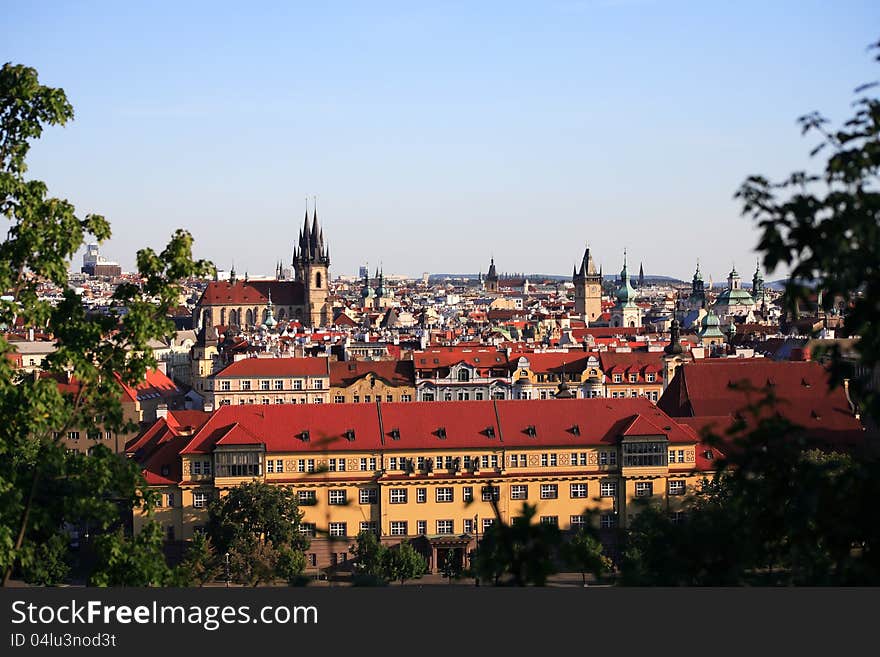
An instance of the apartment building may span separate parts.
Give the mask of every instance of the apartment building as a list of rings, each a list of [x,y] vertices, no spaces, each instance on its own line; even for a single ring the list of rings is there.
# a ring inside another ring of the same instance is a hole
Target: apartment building
[[[128,453],[141,464],[148,482],[164,500],[155,514],[170,540],[186,540],[206,524],[208,503],[235,485],[256,479],[294,488],[305,512],[301,530],[313,539],[307,560],[312,567],[332,566],[347,557],[347,548],[361,530],[374,531],[387,543],[411,539],[436,569],[450,549],[463,560],[487,527],[500,519],[509,523],[521,513],[523,502],[536,505],[538,521],[557,525],[564,531],[575,530],[592,518],[607,532],[629,523],[638,511],[637,499],[661,505],[673,516],[682,512],[684,498],[699,484],[719,453],[700,444],[696,432],[672,419],[646,399],[493,400],[433,403],[222,405],[211,414],[191,415],[170,413],[129,445]],[[145,516],[134,517],[136,531],[144,524]]]

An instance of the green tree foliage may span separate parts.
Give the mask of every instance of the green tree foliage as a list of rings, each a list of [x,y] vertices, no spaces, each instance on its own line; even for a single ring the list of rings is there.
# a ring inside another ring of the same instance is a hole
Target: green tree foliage
[[[226,551],[235,541],[245,538],[252,538],[263,543],[272,542],[276,545],[286,545],[304,550],[309,544],[308,538],[298,532],[303,513],[299,508],[296,492],[290,486],[275,486],[262,481],[254,481],[241,484],[229,490],[228,494],[213,501],[209,508],[208,533],[220,551]]]
[[[856,88],[855,114],[837,129],[831,128],[829,121],[816,111],[799,119],[803,132],[820,135],[821,140],[811,154],[829,153],[821,174],[797,171],[778,183],[761,176],[750,176],[735,195],[743,203],[743,213],[756,221],[762,232],[758,248],[762,253],[765,267],[771,271],[781,264],[790,268],[791,276],[784,293],[785,306],[792,314],[798,303],[806,301],[814,282],[823,292],[822,300],[825,311],[830,311],[840,299],[846,310],[846,329],[849,334],[861,336],[855,347],[861,369],[844,359],[837,345],[830,350],[834,383],[850,378],[854,389],[876,418],[880,418],[880,399],[871,385],[871,378],[880,360],[880,325],[876,301],[880,296],[880,194],[876,183],[880,164],[880,98],[866,94],[878,88],[875,82]],[[880,52],[880,41],[871,48]]]
[[[248,586],[257,586],[262,583],[271,583],[278,577],[277,566],[278,568],[279,553],[271,540],[261,540],[252,535],[243,535],[234,539],[228,550],[230,557],[230,575],[235,582]]]
[[[612,566],[611,560],[604,554],[602,544],[594,527],[590,525],[589,527],[583,527],[568,541],[563,544],[562,555],[565,562],[582,574],[582,584],[586,587],[586,573],[592,574],[597,581],[604,572],[611,570]]]
[[[383,577],[389,581],[399,581],[402,585],[408,580],[419,578],[427,572],[428,568],[427,561],[408,541],[403,541],[397,545],[384,550],[382,557],[382,569]]]
[[[289,486],[276,486],[260,481],[242,483],[231,489],[226,496],[214,501],[209,508],[208,533],[220,553],[229,553],[231,575],[235,581],[252,586],[273,581],[280,578],[290,583],[301,583],[301,576],[305,569],[305,551],[311,542],[298,531],[303,514],[298,505],[296,492]]]
[[[728,454],[711,479],[707,479],[691,501],[682,524],[674,524],[664,511],[650,505],[640,510],[626,534],[621,583],[632,585],[679,585],[724,586],[765,584],[774,585],[859,585],[880,583],[880,534],[874,521],[874,502],[880,498],[880,471],[876,459],[857,452],[855,456],[812,449],[802,430],[782,418],[764,411],[775,403],[771,394],[749,410],[753,418],[750,430],[742,423],[732,428],[728,437],[706,436],[710,443],[722,443]]]
[[[377,535],[370,531],[363,531],[358,534],[355,545],[350,548],[353,558],[354,581],[359,586],[384,584],[384,575],[383,564],[387,548],[381,544]]]
[[[306,567],[306,559],[305,554],[302,549],[295,549],[289,546],[282,546],[278,551],[278,555],[276,563],[276,574],[290,585],[295,586],[305,585],[307,581],[304,576],[304,572]]]
[[[5,585],[17,567],[32,573],[39,546],[52,542],[56,549],[66,529],[94,516],[91,534],[107,538],[101,543],[117,563],[126,549],[143,557],[152,555],[141,543],[117,534],[118,517],[136,507],[150,507],[153,500],[135,464],[104,453],[92,461],[67,456],[59,438],[68,428],[96,426],[117,431],[132,429],[123,419],[118,381],[135,385],[155,362],[147,342],[171,334],[175,328],[166,315],[178,298],[180,279],[203,275],[213,269],[208,262],[191,260],[192,236],[180,229],[160,255],[148,248],[137,252],[139,281],[117,288],[110,311],[103,315],[87,315],[79,296],[67,286],[68,267],[88,235],[99,242],[110,238],[110,225],[104,217],[92,213],[81,217],[70,202],[50,196],[45,182],[25,179],[30,141],[41,136],[46,126],[63,125],[73,119],[73,111],[62,89],[41,85],[35,69],[6,63],[0,70],[0,213],[10,222],[0,248],[0,328],[21,324],[52,332],[57,350],[44,360],[44,377],[18,373],[8,356],[15,350],[0,333],[0,468],[0,564]],[[64,290],[61,301],[53,304],[39,297],[39,288],[47,283]],[[66,380],[75,376],[75,392],[62,394],[56,380]],[[93,574],[95,582],[121,581],[104,573]]]
[[[30,546],[32,553],[23,562],[22,568],[24,580],[30,584],[48,586],[53,586],[65,581],[70,571],[70,554],[69,545],[66,535],[57,533],[50,536],[45,542],[41,543],[34,548]]]
[[[562,535],[557,525],[534,522],[538,507],[524,503],[520,515],[511,524],[503,523],[496,509],[496,521],[486,530],[475,551],[472,563],[472,571],[479,579],[499,585],[506,584],[518,586],[544,586],[549,576],[556,573]]]
[[[222,574],[224,569],[210,538],[204,532],[196,532],[180,564],[173,571],[173,581],[176,586],[187,587],[196,585],[201,586],[213,581]]]
[[[134,538],[127,537],[121,529],[114,532],[100,535],[95,539],[95,547],[98,558],[98,565],[90,577],[89,584],[95,586],[134,586],[138,587],[159,586],[166,586],[171,583],[172,574],[165,561],[163,551],[163,533],[158,523],[148,522]]]

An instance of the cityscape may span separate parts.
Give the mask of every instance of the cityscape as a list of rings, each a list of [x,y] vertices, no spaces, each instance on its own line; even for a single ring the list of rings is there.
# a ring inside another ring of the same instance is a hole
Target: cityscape
[[[248,602],[285,589],[540,587],[578,591],[649,587],[865,587],[880,584],[880,547],[872,501],[880,492],[880,335],[878,262],[880,117],[876,7],[852,0],[846,20],[831,6],[789,7],[664,6],[651,2],[550,3],[547,7],[378,6],[140,7],[59,7],[50,17],[22,2],[9,9],[17,25],[0,69],[0,212],[8,222],[0,257],[0,567],[9,589],[201,589],[218,596],[236,587]],[[92,46],[74,54],[45,38],[59,29]],[[10,633],[13,648],[38,636]]]

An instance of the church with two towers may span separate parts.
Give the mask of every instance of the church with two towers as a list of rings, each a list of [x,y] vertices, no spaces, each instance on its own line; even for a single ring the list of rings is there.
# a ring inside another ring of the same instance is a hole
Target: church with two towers
[[[197,330],[214,326],[247,328],[259,326],[265,322],[271,311],[277,321],[295,321],[309,327],[327,326],[333,321],[332,310],[329,300],[329,276],[330,256],[315,208],[310,219],[307,207],[298,241],[293,250],[292,264],[293,280],[285,280],[279,266],[275,280],[257,280],[239,279],[233,266],[228,280],[210,282],[197,303],[194,313],[194,325]]]

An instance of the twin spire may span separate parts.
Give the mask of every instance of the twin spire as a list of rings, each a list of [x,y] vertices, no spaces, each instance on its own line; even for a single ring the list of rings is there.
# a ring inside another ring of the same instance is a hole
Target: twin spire
[[[292,264],[295,268],[298,264],[317,263],[328,265],[330,261],[329,248],[325,246],[323,231],[320,227],[317,216],[316,199],[314,203],[312,219],[310,221],[308,210],[308,197],[307,200],[303,228],[299,231],[298,246],[294,247]]]

